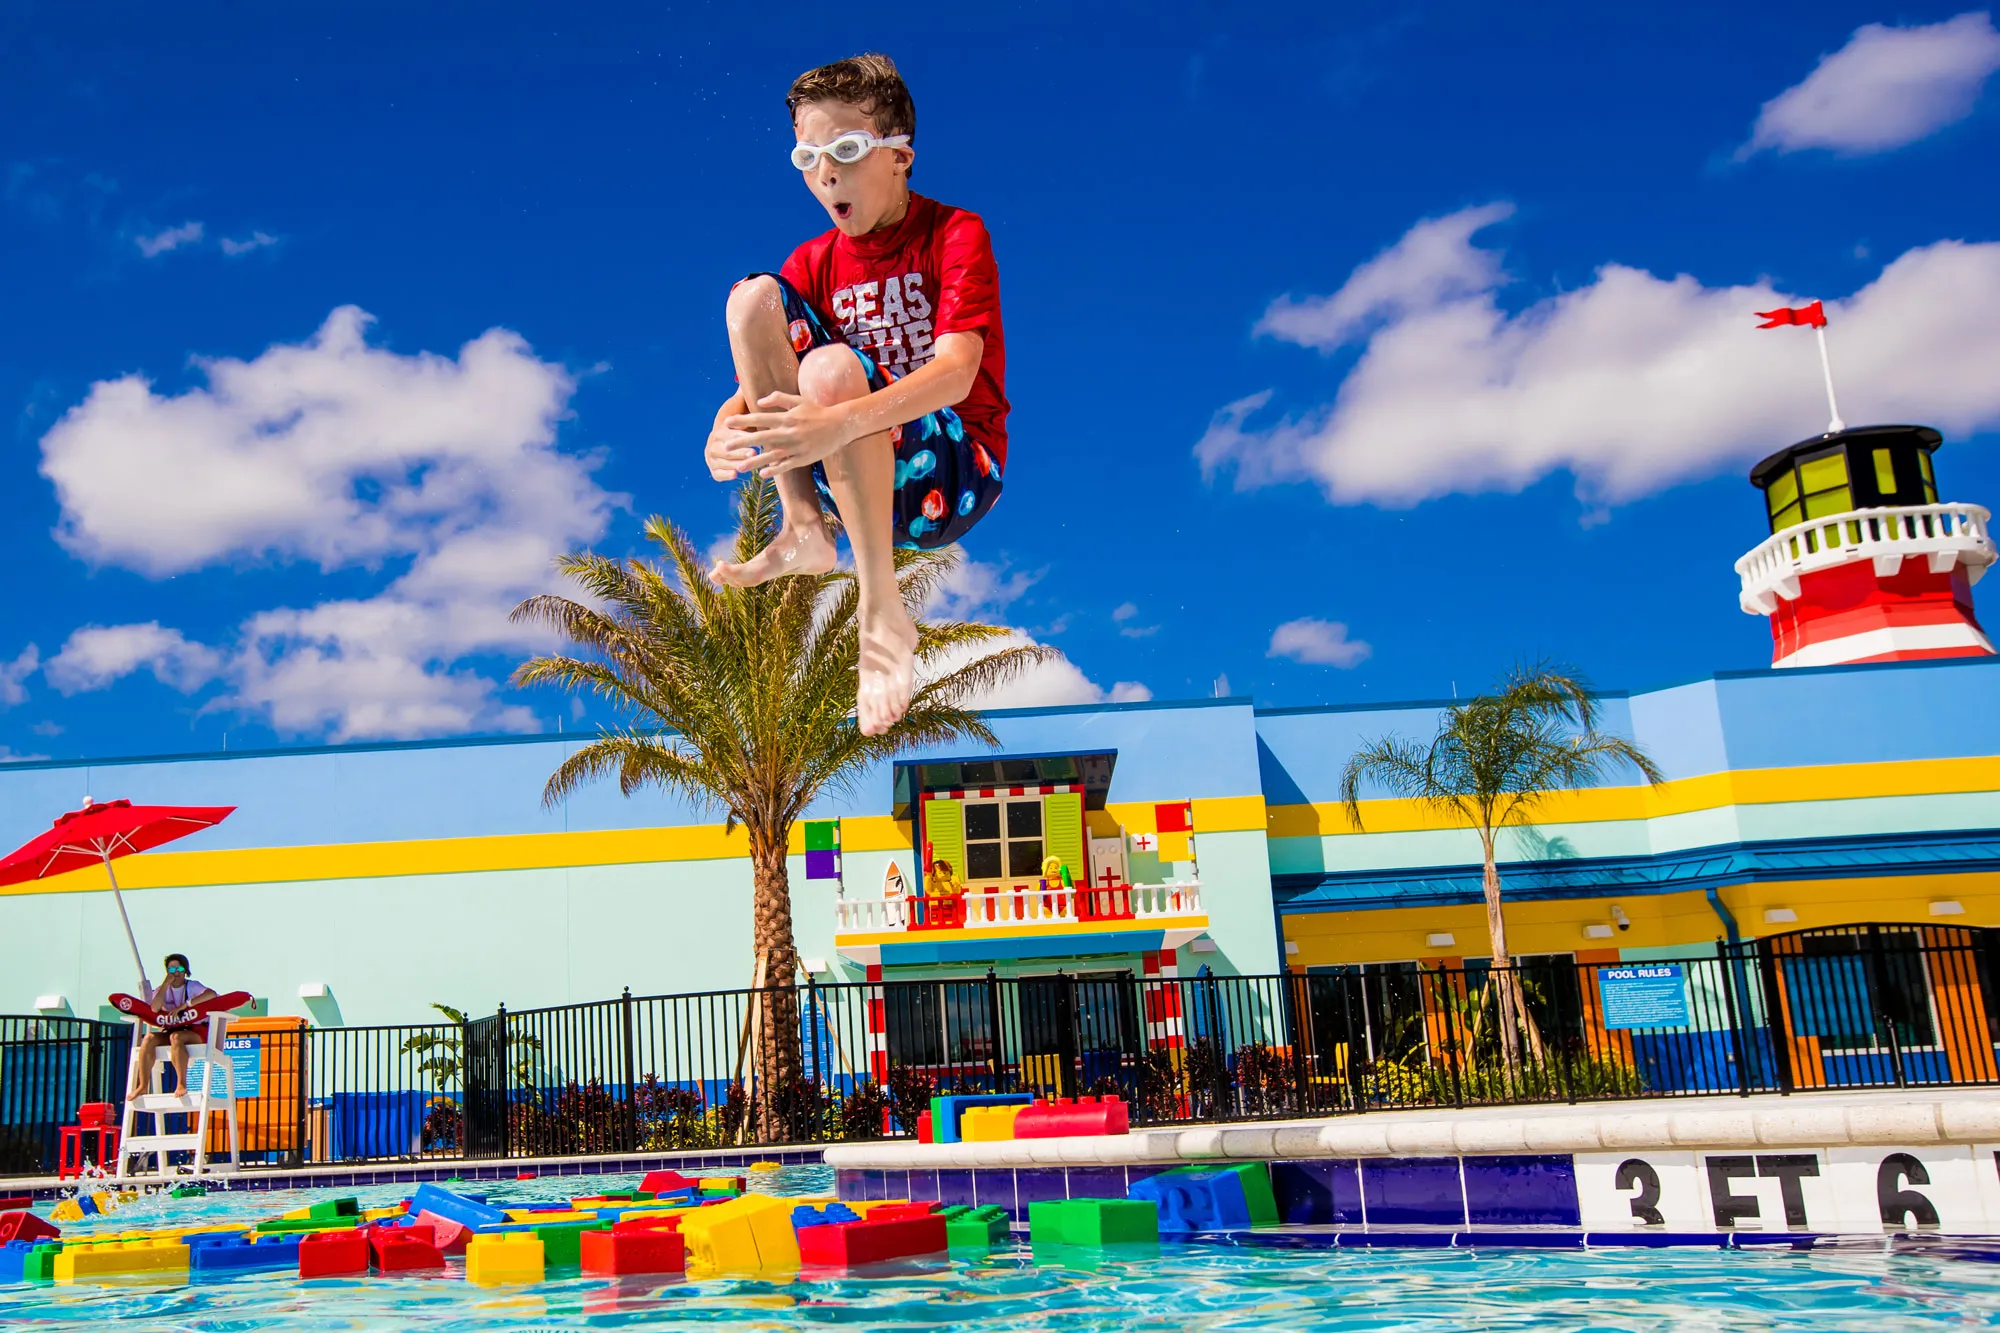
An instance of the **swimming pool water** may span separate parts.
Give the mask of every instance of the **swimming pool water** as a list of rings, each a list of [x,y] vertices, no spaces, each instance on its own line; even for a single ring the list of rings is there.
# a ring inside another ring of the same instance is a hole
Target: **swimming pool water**
[[[523,1288],[474,1288],[456,1265],[444,1276],[299,1281],[288,1275],[260,1274],[192,1285],[0,1287],[0,1326],[142,1330],[496,1330],[689,1328],[728,1324],[767,1329],[885,1330],[930,1327],[1085,1330],[1667,1329],[1871,1330],[2000,1325],[2000,1265],[1970,1261],[1941,1246],[1886,1249],[1876,1243],[1808,1251],[1699,1249],[1575,1251],[1392,1249],[1346,1250],[1184,1245],[1110,1257],[1086,1250],[1011,1248],[985,1256],[907,1265],[865,1276],[822,1279],[567,1278]],[[146,1199],[67,1233],[264,1217],[339,1193],[379,1205],[403,1196],[396,1186],[348,1191],[232,1191],[197,1200]],[[482,1186],[497,1203],[541,1202],[586,1190],[631,1188],[637,1177],[564,1177]],[[753,1187],[784,1194],[830,1193],[831,1170],[797,1166],[752,1179]]]

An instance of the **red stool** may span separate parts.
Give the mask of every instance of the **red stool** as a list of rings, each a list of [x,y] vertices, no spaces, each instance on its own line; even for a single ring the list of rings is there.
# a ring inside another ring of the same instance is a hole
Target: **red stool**
[[[59,1162],[59,1180],[82,1175],[84,1167],[84,1135],[95,1136],[96,1153],[93,1160],[100,1168],[116,1157],[120,1130],[115,1126],[99,1124],[95,1125],[72,1125],[60,1127]]]

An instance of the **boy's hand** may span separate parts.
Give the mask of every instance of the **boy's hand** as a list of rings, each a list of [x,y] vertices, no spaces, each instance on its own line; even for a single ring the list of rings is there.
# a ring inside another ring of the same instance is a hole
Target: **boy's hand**
[[[730,428],[723,420],[717,420],[705,445],[704,458],[713,479],[720,482],[735,480],[758,457],[756,438],[748,432]]]
[[[841,407],[813,404],[797,395],[777,392],[758,399],[759,412],[727,417],[721,424],[729,433],[754,440],[756,455],[732,464],[738,474],[752,470],[767,478],[823,460],[853,440],[847,415]]]

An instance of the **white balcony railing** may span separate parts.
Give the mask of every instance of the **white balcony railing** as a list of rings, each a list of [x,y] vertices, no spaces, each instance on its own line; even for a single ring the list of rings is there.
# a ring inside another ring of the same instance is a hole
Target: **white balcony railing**
[[[835,904],[837,934],[957,928],[1008,931],[1060,923],[1136,921],[1202,915],[1201,885],[1197,880],[1179,883],[1091,888],[1043,888],[1038,885],[999,886],[970,890],[959,898],[840,899]]]
[[[1989,530],[1990,512],[1982,506],[1957,503],[1855,510],[1812,520],[1780,530],[1735,563],[1741,580],[1740,605],[1750,615],[1770,615],[1781,601],[1798,597],[1800,575],[1870,557],[1879,578],[1893,576],[1907,556],[1925,557],[1933,573],[1946,573],[1956,564],[1965,564],[1970,582],[1976,582],[1997,556]]]

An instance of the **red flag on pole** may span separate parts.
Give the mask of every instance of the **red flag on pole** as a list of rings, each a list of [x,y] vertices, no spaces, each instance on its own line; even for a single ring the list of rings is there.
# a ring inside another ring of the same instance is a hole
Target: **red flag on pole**
[[[1756,313],[1757,317],[1765,321],[1758,328],[1770,328],[1793,325],[1820,328],[1828,326],[1822,301],[1817,300],[1805,306],[1796,308],[1784,308]]]

